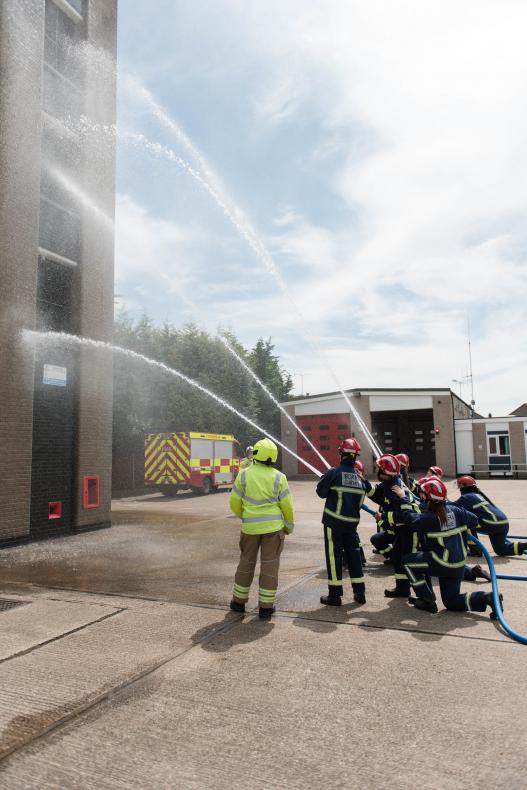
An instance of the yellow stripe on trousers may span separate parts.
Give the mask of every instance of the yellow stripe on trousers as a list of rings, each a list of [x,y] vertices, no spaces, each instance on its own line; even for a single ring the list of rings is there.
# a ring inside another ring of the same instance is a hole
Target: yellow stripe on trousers
[[[337,578],[335,561],[334,546],[332,535],[332,529],[327,526],[328,546],[330,563],[331,575],[331,581],[337,582],[339,580]]]

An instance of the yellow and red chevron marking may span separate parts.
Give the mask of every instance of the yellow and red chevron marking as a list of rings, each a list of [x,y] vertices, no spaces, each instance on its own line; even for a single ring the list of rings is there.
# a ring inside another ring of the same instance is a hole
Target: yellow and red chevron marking
[[[161,433],[163,434],[151,434],[146,437],[145,444],[145,482],[152,484],[177,484],[189,480],[190,470],[189,446],[187,435],[181,434]]]

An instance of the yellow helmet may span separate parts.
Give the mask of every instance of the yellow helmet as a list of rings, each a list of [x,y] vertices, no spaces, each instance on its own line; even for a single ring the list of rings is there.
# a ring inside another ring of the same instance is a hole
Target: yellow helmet
[[[255,443],[253,447],[253,455],[257,461],[264,463],[268,462],[275,463],[278,456],[278,449],[275,443],[271,440],[267,438],[264,438]]]

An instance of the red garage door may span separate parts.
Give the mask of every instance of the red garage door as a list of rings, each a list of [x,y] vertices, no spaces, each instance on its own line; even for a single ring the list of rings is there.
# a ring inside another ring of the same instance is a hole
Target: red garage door
[[[297,424],[320,452],[332,466],[337,465],[340,459],[337,449],[342,439],[350,437],[350,421],[349,414],[316,415],[296,417]],[[317,455],[298,433],[297,438],[297,454],[320,471],[324,471],[322,463]],[[310,470],[303,464],[299,462],[298,467],[298,474],[312,474]]]

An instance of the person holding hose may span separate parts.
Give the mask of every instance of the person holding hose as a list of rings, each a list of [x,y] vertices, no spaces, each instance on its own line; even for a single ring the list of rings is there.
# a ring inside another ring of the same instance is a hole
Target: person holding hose
[[[463,594],[460,588],[464,576],[469,532],[477,523],[477,517],[462,508],[447,502],[447,488],[441,479],[433,477],[422,483],[421,489],[428,506],[425,512],[420,513],[410,510],[405,510],[402,515],[406,524],[419,533],[422,551],[407,553],[402,558],[403,565],[416,597],[410,597],[409,601],[418,609],[434,613],[438,611],[431,576],[437,576],[439,580],[441,598],[446,608],[453,611],[469,611],[484,612],[487,607],[491,606],[491,618],[496,619],[492,593],[475,592]],[[391,492],[403,499],[406,493],[401,486],[393,486]]]
[[[403,554],[417,550],[418,542],[417,532],[408,526],[403,514],[408,511],[419,511],[419,505],[413,501],[413,496],[403,485],[400,475],[400,462],[393,454],[384,454],[376,460],[379,483],[367,493],[371,500],[382,506],[382,523],[386,528],[370,537],[370,542],[382,555],[392,543],[391,557],[393,562],[395,587],[384,590],[384,595],[389,598],[408,597],[410,590],[410,585],[402,561]],[[395,490],[404,492],[402,497],[393,492]]]
[[[346,438],[339,446],[340,464],[328,470],[320,479],[315,490],[319,497],[326,500],[322,517],[325,551],[328,579],[328,595],[320,598],[321,603],[332,606],[340,606],[343,594],[343,555],[345,555],[351,579],[354,601],[362,605],[366,602],[365,587],[361,557],[361,549],[357,529],[360,518],[360,512],[366,493],[372,487],[368,482],[362,479],[356,468],[356,461],[361,449],[359,442],[354,438]]]
[[[230,605],[231,610],[244,613],[255,571],[259,551],[260,553],[259,600],[259,618],[269,620],[275,611],[274,606],[278,584],[280,557],[283,548],[285,535],[294,532],[294,509],[286,475],[274,468],[278,455],[278,448],[272,440],[266,438],[258,441],[253,448],[253,463],[238,473],[231,492],[230,506],[233,513],[241,519],[240,558],[234,581],[233,595]]]
[[[479,532],[488,535],[494,551],[499,556],[522,555],[527,549],[527,542],[510,541],[507,537],[509,530],[509,522],[505,513],[490,500],[477,486],[476,480],[470,476],[466,475],[458,478],[457,483],[461,495],[454,504],[471,512],[477,517],[477,523],[474,532]]]

